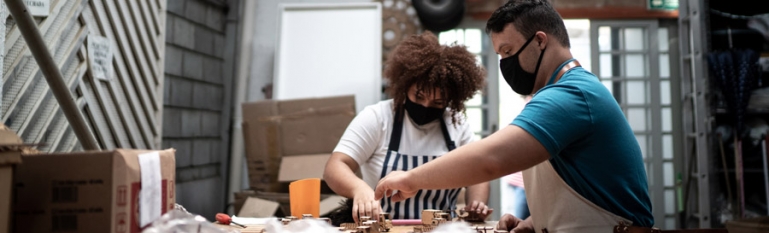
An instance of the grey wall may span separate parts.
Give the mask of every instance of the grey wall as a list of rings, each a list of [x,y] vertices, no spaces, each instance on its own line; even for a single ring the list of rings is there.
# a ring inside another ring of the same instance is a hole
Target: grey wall
[[[223,212],[225,208],[226,189],[230,143],[232,104],[232,91],[234,79],[235,50],[238,40],[239,6],[240,0],[168,0],[166,50],[163,131],[163,148],[176,147],[177,203],[181,204],[189,211],[212,220],[217,212]]]
[[[278,7],[280,3],[334,3],[357,2],[370,2],[373,0],[258,0],[255,9],[248,9],[248,14],[254,14],[256,19],[253,29],[253,40],[251,50],[252,54],[250,74],[246,101],[252,101],[263,100],[264,96],[260,90],[267,84],[273,81],[275,44],[277,39],[278,26],[277,23],[278,18]]]
[[[241,97],[243,102],[250,102],[264,100],[265,96],[261,89],[273,81],[275,47],[278,28],[278,8],[280,3],[329,3],[352,2],[371,2],[371,0],[260,0],[244,4],[247,8],[243,9],[244,18],[252,20],[243,24],[243,37],[251,41],[244,41],[243,46],[243,59],[244,69],[241,70],[246,77],[243,84],[243,93]],[[233,162],[231,166],[232,172],[229,190],[233,192],[249,188],[243,148],[242,139],[233,140],[232,150]],[[240,125],[241,123],[239,107],[240,104],[236,98],[236,108],[233,125],[234,137],[242,137]]]

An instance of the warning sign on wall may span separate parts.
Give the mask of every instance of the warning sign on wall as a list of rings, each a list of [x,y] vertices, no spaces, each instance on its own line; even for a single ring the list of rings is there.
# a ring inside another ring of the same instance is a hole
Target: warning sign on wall
[[[655,10],[678,10],[679,4],[679,0],[648,0],[648,9]]]
[[[50,10],[50,0],[24,0],[25,3],[27,8],[32,16],[36,16],[45,17],[49,16]]]
[[[113,56],[111,42],[108,38],[100,36],[93,35],[89,35],[87,39],[87,47],[89,62],[89,67],[92,74],[95,78],[105,80],[111,80],[112,68],[112,62]]]

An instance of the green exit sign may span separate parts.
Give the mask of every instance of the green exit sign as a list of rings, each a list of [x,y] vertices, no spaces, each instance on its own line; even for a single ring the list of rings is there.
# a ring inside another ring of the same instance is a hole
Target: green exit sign
[[[648,0],[648,8],[652,10],[677,10],[679,6],[679,0]]]

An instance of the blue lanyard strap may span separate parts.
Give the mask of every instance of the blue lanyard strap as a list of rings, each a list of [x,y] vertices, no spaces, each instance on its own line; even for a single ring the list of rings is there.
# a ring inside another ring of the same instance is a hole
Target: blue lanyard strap
[[[546,86],[551,84],[555,82],[554,81],[565,73],[572,68],[581,66],[579,62],[575,59],[571,58],[561,64],[551,76],[546,85]]]

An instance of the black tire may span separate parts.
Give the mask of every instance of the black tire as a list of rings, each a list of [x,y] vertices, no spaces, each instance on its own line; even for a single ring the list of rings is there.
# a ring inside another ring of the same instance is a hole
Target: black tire
[[[465,7],[465,0],[412,0],[412,4],[424,28],[437,33],[455,28],[460,23],[464,17]]]

